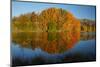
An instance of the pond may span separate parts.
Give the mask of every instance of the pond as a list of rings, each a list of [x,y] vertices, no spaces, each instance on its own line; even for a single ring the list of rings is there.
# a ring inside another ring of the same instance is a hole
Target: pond
[[[92,33],[85,32],[84,34],[84,32],[79,34],[77,33],[71,33],[55,32],[51,33],[53,32],[27,32],[29,33],[23,32],[19,32],[21,33],[14,33],[12,37],[11,48],[12,64],[14,66],[20,66],[31,65],[48,64],[65,63],[77,62],[94,61],[96,60],[96,43],[95,34],[96,36],[95,32],[90,32]],[[77,34],[79,35],[76,35]]]

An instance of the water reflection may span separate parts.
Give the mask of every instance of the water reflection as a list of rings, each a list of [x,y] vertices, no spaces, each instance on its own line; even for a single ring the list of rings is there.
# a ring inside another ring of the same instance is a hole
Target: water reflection
[[[12,40],[12,42],[19,44],[20,46],[30,48],[34,50],[36,48],[40,48],[44,51],[48,53],[53,54],[62,53],[72,48],[75,44],[76,43],[79,41],[80,37],[80,33],[76,33],[64,32],[16,32],[18,33],[13,33]]]
[[[95,33],[91,32],[93,33],[80,33],[82,34],[78,33],[64,32],[52,32],[54,33],[50,32],[16,32],[18,33],[13,33],[12,40],[12,62],[13,66],[31,65],[44,64],[61,63],[67,62],[88,61],[93,61],[96,59],[95,46],[96,48],[95,43]]]
[[[80,40],[84,40],[83,41],[95,39],[96,35],[95,32],[83,32],[82,34],[81,32],[80,39]]]

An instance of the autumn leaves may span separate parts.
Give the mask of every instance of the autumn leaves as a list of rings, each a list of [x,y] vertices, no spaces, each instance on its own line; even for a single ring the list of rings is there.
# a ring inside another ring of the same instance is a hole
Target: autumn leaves
[[[44,10],[39,14],[35,14],[35,12],[30,13],[22,15],[21,15],[18,17],[14,17],[12,20],[13,24],[12,22],[12,28],[13,26],[12,31],[30,31],[37,32],[35,31],[40,32],[57,32],[66,31],[70,31],[72,29],[73,30],[74,29],[75,31],[75,26],[77,26],[77,29],[79,32],[80,28],[80,22],[69,12],[63,9],[59,8],[49,8]]]

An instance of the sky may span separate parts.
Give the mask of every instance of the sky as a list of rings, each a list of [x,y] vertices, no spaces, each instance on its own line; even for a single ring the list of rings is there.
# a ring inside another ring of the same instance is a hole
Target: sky
[[[78,5],[68,4],[58,4],[44,3],[28,2],[19,2],[13,1],[12,4],[12,17],[21,15],[22,14],[30,13],[34,11],[34,12],[39,13],[43,10],[49,8],[55,7],[56,8],[61,8],[66,10],[72,13],[76,18],[81,19],[88,19],[95,20],[96,14],[95,16],[96,12],[95,14],[96,10],[96,7],[94,6]]]

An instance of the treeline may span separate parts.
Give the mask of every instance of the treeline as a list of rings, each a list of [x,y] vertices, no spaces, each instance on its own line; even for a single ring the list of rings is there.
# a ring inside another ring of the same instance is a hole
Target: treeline
[[[80,20],[81,24],[81,32],[95,32],[96,30],[96,24],[94,20],[84,19],[82,19]]]
[[[30,31],[35,32],[39,31],[37,32],[62,32],[60,31],[72,32],[72,30],[75,34],[75,32],[79,32],[80,30],[80,21],[75,18],[71,13],[63,9],[59,8],[49,8],[44,10],[40,13],[38,14],[37,14],[34,12],[26,14],[21,15],[17,17],[13,17],[12,22],[12,32],[25,32]]]

